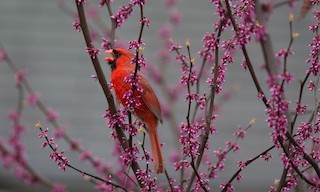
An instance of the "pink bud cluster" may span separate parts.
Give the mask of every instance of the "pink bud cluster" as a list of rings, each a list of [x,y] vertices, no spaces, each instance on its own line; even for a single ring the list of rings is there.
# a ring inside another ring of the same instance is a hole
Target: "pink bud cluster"
[[[90,57],[94,59],[96,59],[96,57],[100,54],[101,50],[99,49],[94,48],[93,44],[91,44],[91,46],[86,48],[86,52],[89,53]]]
[[[136,172],[137,176],[137,179],[142,182],[143,188],[142,186],[141,190],[146,192],[147,191],[153,191],[157,189],[157,183],[156,185],[157,177],[153,177],[153,178],[151,177],[147,170],[140,170],[140,169]]]
[[[115,14],[111,16],[111,20],[112,18],[115,22],[115,28],[123,27],[122,26],[123,24],[129,17],[133,12],[133,7],[132,9],[133,5],[131,4],[127,5],[125,5],[120,7],[120,8]]]

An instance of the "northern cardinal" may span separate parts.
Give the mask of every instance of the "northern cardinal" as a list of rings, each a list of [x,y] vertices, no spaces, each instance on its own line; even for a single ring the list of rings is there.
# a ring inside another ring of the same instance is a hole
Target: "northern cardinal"
[[[133,97],[139,102],[140,106],[133,108],[136,116],[145,123],[149,136],[150,140],[151,150],[152,157],[154,161],[154,169],[155,173],[159,174],[164,172],[164,165],[157,128],[158,121],[162,122],[161,110],[159,102],[153,90],[150,85],[138,70],[137,74],[137,78],[139,78],[138,85],[136,85],[140,87],[144,90],[142,92],[135,90]],[[105,54],[110,54],[114,57],[106,57],[105,59],[111,66],[111,81],[113,85],[114,91],[117,97],[121,104],[125,106],[127,99],[123,97],[128,91],[132,90],[132,86],[124,81],[125,78],[134,73],[135,65],[130,63],[134,55],[130,51],[123,49],[117,48],[115,49],[107,50]]]

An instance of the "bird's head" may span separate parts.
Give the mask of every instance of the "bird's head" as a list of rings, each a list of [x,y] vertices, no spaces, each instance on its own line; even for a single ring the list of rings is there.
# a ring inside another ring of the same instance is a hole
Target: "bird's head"
[[[111,54],[113,56],[111,57],[107,57],[103,59],[108,62],[111,66],[112,71],[113,70],[115,69],[120,65],[130,65],[131,60],[134,55],[129,51],[124,49],[118,48],[114,48],[116,49],[111,49],[106,51],[105,53],[107,54]]]

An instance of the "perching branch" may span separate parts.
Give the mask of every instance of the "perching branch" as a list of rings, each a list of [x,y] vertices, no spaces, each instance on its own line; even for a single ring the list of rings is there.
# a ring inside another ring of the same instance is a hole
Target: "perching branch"
[[[117,112],[113,97],[109,88],[103,72],[98,58],[94,57],[90,56],[92,63],[97,75],[97,77],[103,91],[107,101],[108,101],[110,112],[114,116]],[[80,23],[83,34],[87,47],[93,47],[92,42],[86,20],[85,12],[84,11],[83,4],[81,3],[79,4],[77,0],[75,0],[80,21]],[[118,139],[124,151],[129,147],[127,140],[122,128],[121,127],[117,127],[115,128],[117,135]],[[136,162],[132,162],[131,165],[131,169],[132,167],[134,173],[137,177],[136,173],[139,168],[139,164]],[[138,180],[140,187],[142,187],[141,181]]]

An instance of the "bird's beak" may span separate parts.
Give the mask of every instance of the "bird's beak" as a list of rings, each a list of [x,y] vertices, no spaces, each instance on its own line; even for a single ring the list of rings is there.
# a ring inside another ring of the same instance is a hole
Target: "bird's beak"
[[[114,58],[113,59],[114,56],[113,50],[111,49],[109,50],[108,50],[104,53],[112,55],[113,57],[107,57],[103,59],[109,63],[109,64],[114,61]]]
[[[114,53],[113,54],[113,49],[108,49],[110,50],[105,50],[107,51],[104,53],[109,54],[113,55]]]

